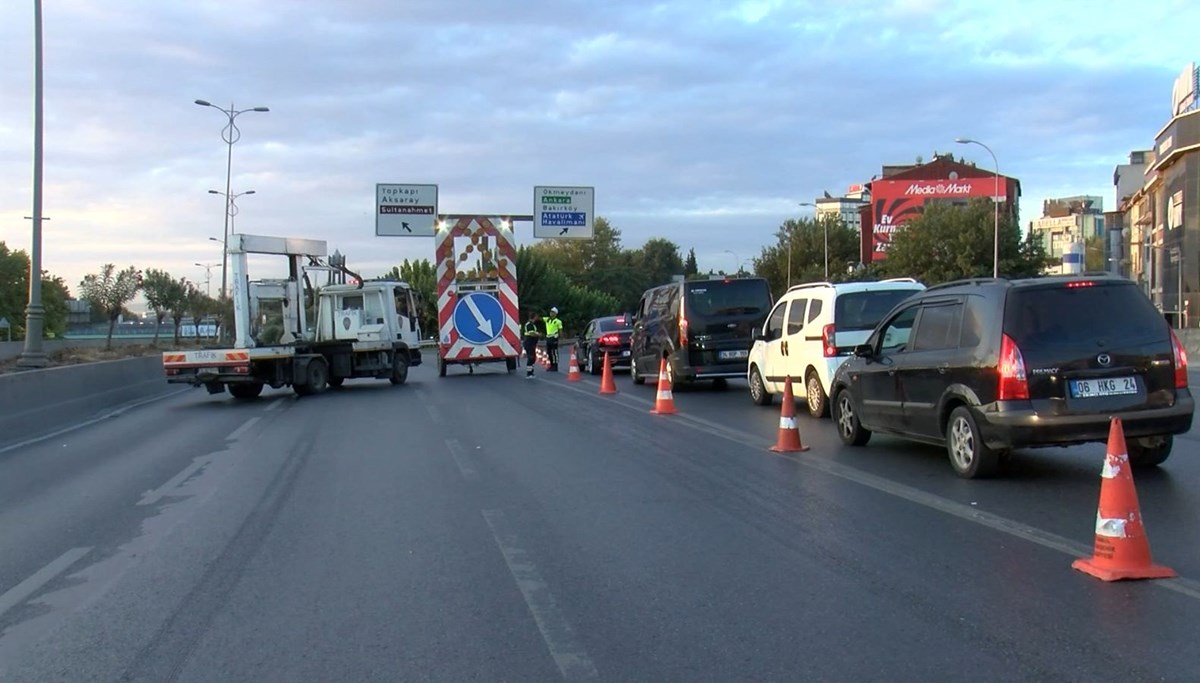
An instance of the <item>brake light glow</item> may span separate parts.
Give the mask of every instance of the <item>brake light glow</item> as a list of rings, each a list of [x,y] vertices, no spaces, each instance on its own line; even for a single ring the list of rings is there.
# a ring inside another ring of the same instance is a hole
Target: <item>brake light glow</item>
[[[1075,288],[1090,287],[1095,286],[1096,283],[1093,281],[1078,281],[1076,282],[1069,282],[1066,284],[1066,288]]]
[[[604,334],[598,338],[598,344],[605,346],[618,346],[620,343],[620,337],[616,334]]]
[[[827,358],[837,356],[837,349],[834,338],[835,332],[835,324],[828,324],[822,327],[822,334],[823,356]]]
[[[681,317],[679,323],[679,343],[681,347],[686,347],[688,343],[688,323],[687,319]]]
[[[1015,343],[1008,335],[1004,334],[1001,341],[998,372],[999,376],[998,400],[1025,400],[1029,399],[1028,385],[1025,364],[1020,350]]]
[[[1188,364],[1187,354],[1186,350],[1181,343],[1173,330],[1170,331],[1173,350],[1173,356],[1175,372],[1175,389],[1184,389],[1188,388],[1188,376],[1187,372]]]

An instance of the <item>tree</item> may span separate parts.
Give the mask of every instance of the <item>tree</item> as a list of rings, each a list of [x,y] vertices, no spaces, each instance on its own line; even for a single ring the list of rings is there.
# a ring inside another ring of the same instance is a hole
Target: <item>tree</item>
[[[213,311],[216,302],[206,293],[195,287],[191,287],[187,293],[186,311],[192,316],[197,342],[200,338],[200,328],[202,320],[208,314]]]
[[[698,274],[698,266],[694,248],[690,248],[683,267],[683,272],[685,276],[689,278]]]
[[[23,338],[25,331],[25,318],[29,292],[29,274],[31,266],[27,253],[21,250],[11,251],[4,242],[0,241],[0,315],[10,322],[13,339]],[[63,279],[42,272],[42,302],[45,310],[44,333],[47,337],[60,336],[65,333],[68,316],[67,300],[71,297]]]
[[[643,288],[665,283],[670,281],[672,277],[684,273],[684,264],[679,254],[679,247],[675,243],[663,238],[652,238],[643,245],[635,257],[638,273],[641,277]]]
[[[889,277],[914,277],[928,286],[962,278],[992,276],[994,228],[993,206],[990,200],[976,199],[965,207],[936,204],[926,205],[923,214],[910,221],[894,234],[882,269]],[[1001,216],[999,273],[1003,277],[1033,277],[1042,273],[1046,260],[1042,244],[1031,235],[1022,240],[1019,227],[1011,217]]]
[[[399,280],[408,284],[418,295],[418,320],[421,330],[426,334],[438,335],[438,319],[436,281],[437,277],[434,263],[426,259],[410,261],[406,258],[399,267],[394,267],[385,275],[388,279]]]
[[[1102,237],[1094,236],[1087,239],[1085,243],[1085,271],[1092,272],[1106,271],[1108,266],[1105,253],[1106,249],[1105,239]]]
[[[100,273],[86,275],[80,285],[81,298],[91,304],[93,308],[104,313],[109,323],[105,348],[111,349],[111,342],[116,323],[124,310],[124,306],[134,298],[141,287],[141,272],[132,266],[117,272],[114,265],[110,263],[103,266]]]
[[[181,278],[173,282],[170,288],[167,304],[167,308],[173,321],[174,331],[174,344],[179,345],[182,321],[185,316],[191,298],[190,294],[193,287],[185,278]]]
[[[518,252],[517,262],[518,276],[518,294],[523,319],[531,309],[544,314],[552,305],[560,309],[565,329],[570,333],[578,333],[588,321],[596,317],[620,313],[619,303],[616,298],[605,292],[572,283],[568,277],[551,264],[547,258],[536,248],[522,247]]]
[[[147,269],[143,285],[143,292],[149,306],[155,315],[156,323],[153,344],[158,344],[160,327],[171,307],[171,299],[176,282],[170,274],[163,270],[155,269]]]
[[[825,255],[826,233],[828,237],[829,280],[842,281],[852,277],[847,271],[847,263],[858,263],[860,248],[858,233],[836,217],[825,217],[820,219],[787,219],[776,232],[776,245],[764,247],[760,256],[753,259],[755,274],[768,279],[772,291],[778,295],[786,290],[789,282],[793,285],[808,282],[825,281]],[[788,272],[789,250],[791,263],[790,278]]]

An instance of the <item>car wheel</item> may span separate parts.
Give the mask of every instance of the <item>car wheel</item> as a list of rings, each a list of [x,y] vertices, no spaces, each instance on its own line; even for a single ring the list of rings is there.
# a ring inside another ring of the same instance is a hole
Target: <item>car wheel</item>
[[[1000,451],[989,448],[983,440],[974,416],[966,406],[959,406],[951,413],[946,430],[946,446],[951,465],[960,477],[971,479],[988,477],[994,474],[998,468],[1000,459]]]
[[[823,388],[819,377],[814,370],[810,370],[806,379],[806,390],[808,410],[811,416],[815,418],[824,418],[828,412],[828,398]]]
[[[588,373],[592,375],[600,375],[602,372],[602,367],[599,361],[595,349],[588,353],[587,361]]]
[[[641,385],[645,383],[645,378],[640,375],[637,365],[636,358],[631,358],[630,373],[631,378],[634,384]]]
[[[845,444],[853,446],[865,446],[870,439],[872,433],[861,425],[853,398],[848,390],[843,390],[837,393],[834,405],[834,417],[839,437]]]
[[[764,406],[772,404],[773,396],[766,390],[764,381],[757,366],[753,366],[751,370],[749,380],[749,386],[750,396],[752,400],[756,405]]]
[[[1173,445],[1173,435],[1131,439],[1127,444],[1128,455],[1130,464],[1135,467],[1155,467],[1166,461],[1170,455]]]
[[[234,398],[242,400],[248,400],[258,398],[262,393],[264,386],[262,383],[230,383],[228,387],[229,392]]]

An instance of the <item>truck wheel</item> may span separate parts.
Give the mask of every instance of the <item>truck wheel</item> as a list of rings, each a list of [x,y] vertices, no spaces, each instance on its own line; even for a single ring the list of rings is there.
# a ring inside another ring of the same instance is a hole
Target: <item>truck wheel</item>
[[[341,377],[329,377],[328,382],[329,387],[334,388],[339,388],[343,385],[345,378]]]
[[[446,375],[447,369],[445,360],[439,357],[438,362],[438,371],[439,377],[445,377]]]
[[[263,391],[264,385],[260,383],[234,383],[228,385],[229,392],[234,398],[242,400],[248,400],[258,398]]]
[[[324,360],[315,359],[308,363],[305,375],[305,384],[296,384],[293,388],[298,395],[305,396],[314,395],[324,392],[328,385],[328,370]]]
[[[506,368],[508,373],[511,373],[515,371],[517,367],[517,359],[514,357],[506,357]]]
[[[392,374],[389,381],[394,385],[401,385],[405,383],[408,375],[408,361],[403,355],[396,353],[393,358]]]

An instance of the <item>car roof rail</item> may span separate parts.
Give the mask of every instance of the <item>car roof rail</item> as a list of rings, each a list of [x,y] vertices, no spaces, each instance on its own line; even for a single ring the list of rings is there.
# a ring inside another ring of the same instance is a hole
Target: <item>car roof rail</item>
[[[893,278],[889,278],[881,280],[878,282],[891,283],[889,282],[904,283],[918,283],[917,279],[910,277],[897,277]]]
[[[936,290],[967,285],[976,285],[1004,283],[1010,282],[1003,278],[997,278],[983,277],[981,278],[968,278],[950,281],[927,287],[925,291],[934,291]]]
[[[807,288],[834,288],[833,284],[829,282],[811,282],[792,286],[788,288],[787,292]]]

